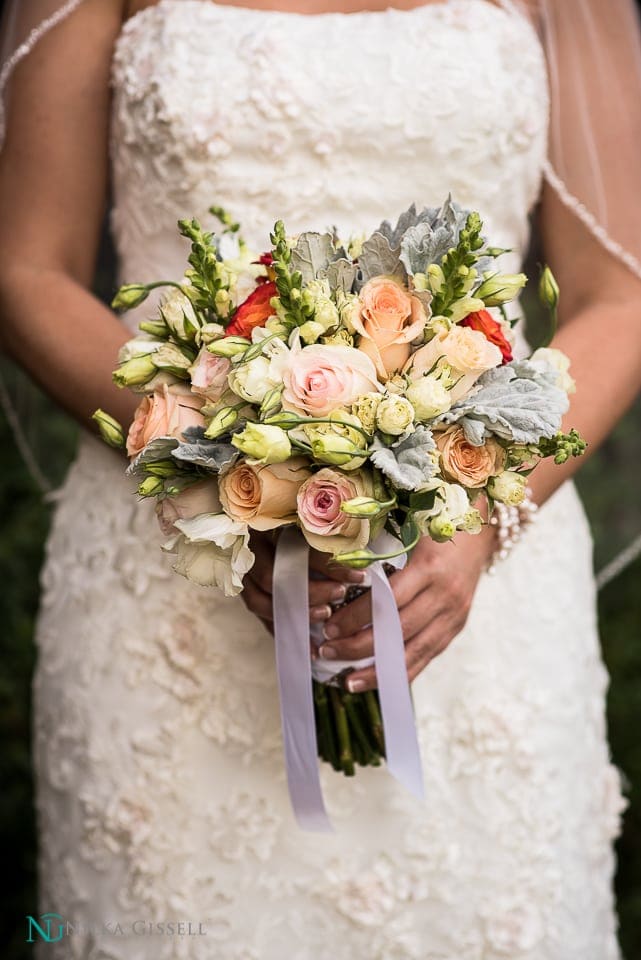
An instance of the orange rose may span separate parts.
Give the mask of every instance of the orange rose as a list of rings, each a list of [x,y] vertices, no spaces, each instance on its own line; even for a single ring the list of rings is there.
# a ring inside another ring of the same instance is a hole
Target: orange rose
[[[506,337],[500,323],[493,318],[489,311],[485,310],[481,310],[470,314],[460,322],[460,326],[467,327],[480,332],[486,337],[489,342],[497,346],[501,351],[503,359],[503,364],[513,361],[512,346]]]
[[[126,448],[130,457],[137,456],[153,440],[159,437],[175,437],[180,439],[185,429],[191,426],[205,426],[205,421],[199,410],[203,403],[203,398],[178,392],[182,388],[170,387],[164,384],[150,395],[143,398],[136,411],[128,433]]]
[[[248,524],[251,528],[264,531],[295,521],[297,517],[297,496],[299,488],[310,475],[305,458],[291,458],[284,463],[261,466],[240,462],[219,477],[219,495],[224,510],[231,519]]]
[[[252,330],[256,327],[263,326],[268,319],[273,315],[274,311],[270,304],[271,298],[278,295],[275,282],[269,281],[260,284],[238,307],[231,322],[226,330],[226,334],[250,338]]]
[[[410,356],[410,343],[422,333],[428,318],[424,307],[420,300],[406,291],[401,284],[392,278],[381,276],[369,280],[363,287],[359,295],[358,306],[350,318],[355,332],[361,336],[357,347],[371,357],[381,378],[386,379],[401,369]]]
[[[490,477],[500,473],[504,468],[506,457],[505,449],[493,438],[488,438],[482,446],[475,446],[468,441],[461,426],[455,425],[446,430],[435,434],[434,438],[440,452],[443,472],[447,479],[469,488],[482,488]]]

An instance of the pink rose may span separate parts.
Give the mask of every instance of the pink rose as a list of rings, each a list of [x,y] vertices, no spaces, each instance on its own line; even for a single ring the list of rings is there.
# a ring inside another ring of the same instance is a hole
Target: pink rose
[[[283,374],[285,388],[282,396],[283,408],[314,417],[324,417],[337,407],[351,404],[364,394],[383,389],[377,380],[374,364],[364,353],[352,347],[339,345],[314,345],[291,351],[288,365]]]
[[[232,366],[230,359],[214,356],[204,346],[200,351],[189,371],[191,376],[192,392],[212,403],[216,403],[221,397],[228,385],[227,378]]]
[[[322,468],[303,483],[298,492],[297,501],[299,518],[303,534],[310,545],[320,551],[337,553],[364,548],[369,539],[370,525],[368,520],[351,517],[341,510],[341,503],[360,496],[371,496],[371,484],[364,473],[356,471],[345,474],[331,468]]]
[[[410,342],[421,335],[428,318],[424,307],[418,297],[411,295],[398,281],[381,275],[369,280],[363,287],[359,295],[360,308],[353,311],[350,317],[352,325],[361,338],[357,348],[370,356],[376,366],[377,374],[383,379],[388,379],[401,369],[410,356]]]
[[[148,396],[145,396],[136,410],[133,421],[129,429],[126,446],[128,455],[132,457],[137,455],[153,440],[159,437],[175,437],[180,439],[185,429],[192,426],[205,426],[205,421],[199,409],[202,405],[202,398],[191,395],[188,389],[178,386],[172,388],[164,384]]]
[[[202,514],[216,514],[221,512],[221,506],[218,494],[218,488],[216,480],[203,480],[188,487],[176,496],[166,497],[156,502],[156,512],[161,530],[166,537],[178,532],[174,526],[175,520],[186,520]]]

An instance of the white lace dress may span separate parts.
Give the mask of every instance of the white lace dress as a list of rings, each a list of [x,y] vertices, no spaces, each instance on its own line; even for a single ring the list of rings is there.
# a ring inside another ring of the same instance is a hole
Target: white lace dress
[[[603,716],[607,678],[599,651],[589,529],[573,486],[564,485],[494,578],[482,577],[466,629],[412,684],[428,803],[419,804],[383,770],[360,769],[352,780],[323,768],[322,780],[335,835],[304,834],[295,824],[288,799],[282,751],[272,639],[242,604],[173,575],[148,504],[137,503],[118,456],[87,436],[60,494],[44,570],[34,694],[34,738],[40,842],[40,910],[57,912],[76,927],[57,944],[41,944],[43,960],[614,960],[618,955],[612,893],[613,852],[622,804],[617,771],[610,762]],[[202,0],[164,0],[130,19],[117,40],[113,63],[113,227],[123,281],[180,276],[186,251],[174,222],[222,203],[243,224],[248,241],[264,250],[273,220],[283,216],[289,230],[334,224],[343,232],[367,230],[414,202],[437,204],[449,193],[482,213],[492,242],[523,252],[546,149],[548,94],[542,50],[532,29],[509,10],[482,0],[456,0],[409,10],[309,16],[229,7]],[[192,921],[182,934],[153,925]]]

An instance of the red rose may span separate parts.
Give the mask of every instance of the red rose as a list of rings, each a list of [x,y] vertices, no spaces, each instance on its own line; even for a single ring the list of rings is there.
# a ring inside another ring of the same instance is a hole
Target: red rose
[[[503,364],[513,361],[512,347],[505,335],[501,326],[486,309],[469,314],[466,318],[460,322],[461,326],[467,327],[480,332],[485,336],[487,340],[498,347],[501,351],[503,358]]]
[[[226,336],[232,335],[250,338],[252,329],[259,326],[263,326],[269,317],[273,315],[274,311],[270,304],[270,299],[278,294],[275,282],[269,281],[260,284],[238,307],[230,324],[226,329]]]

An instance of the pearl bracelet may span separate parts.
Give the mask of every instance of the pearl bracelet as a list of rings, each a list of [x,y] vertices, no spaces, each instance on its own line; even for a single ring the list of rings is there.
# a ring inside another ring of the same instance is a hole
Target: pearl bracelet
[[[491,575],[495,575],[498,564],[507,557],[515,545],[521,538],[525,529],[535,521],[538,509],[538,505],[533,501],[531,488],[527,488],[523,502],[517,506],[510,506],[499,502],[495,502],[494,511],[489,521],[490,525],[497,527],[498,544],[485,571]]]

